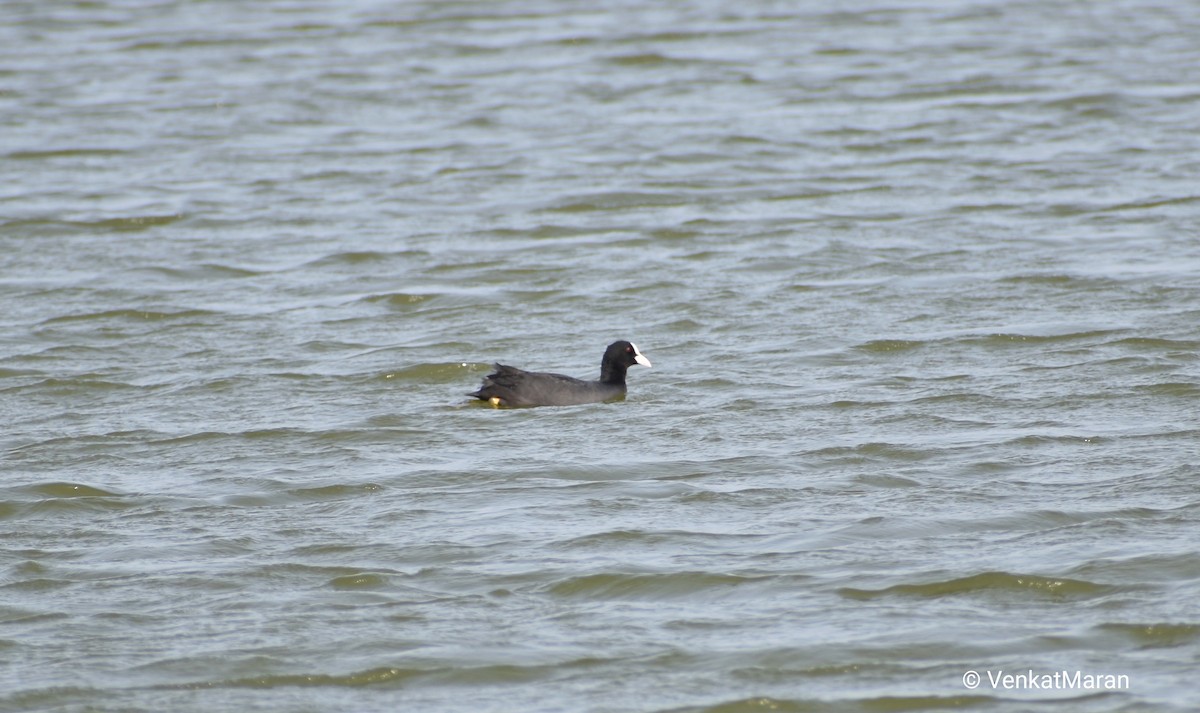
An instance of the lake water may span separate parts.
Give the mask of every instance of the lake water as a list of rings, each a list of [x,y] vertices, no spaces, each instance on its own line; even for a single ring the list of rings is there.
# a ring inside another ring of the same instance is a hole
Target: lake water
[[[634,2],[30,1],[0,5],[0,710],[74,711],[609,711],[1194,711],[1200,631],[1200,4],[1132,2]],[[623,403],[501,411],[467,399],[494,361],[595,378],[605,344],[632,339],[655,365],[631,370]]]

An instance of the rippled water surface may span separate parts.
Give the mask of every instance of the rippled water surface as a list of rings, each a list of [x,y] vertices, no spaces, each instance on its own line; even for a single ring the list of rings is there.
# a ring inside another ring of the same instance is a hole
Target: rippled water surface
[[[624,711],[1194,711],[1200,655],[1200,192],[1200,4],[965,2],[409,2],[99,0],[0,4],[0,709],[73,711]],[[465,398],[494,361],[594,378],[605,344],[633,339],[655,364],[633,370],[623,403],[500,411]],[[1126,676],[1114,690],[993,685],[997,675],[1027,673]]]

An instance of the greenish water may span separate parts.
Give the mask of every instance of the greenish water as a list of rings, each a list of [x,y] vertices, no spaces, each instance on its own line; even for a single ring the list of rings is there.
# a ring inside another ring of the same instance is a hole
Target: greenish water
[[[5,3],[0,10],[0,710],[77,711],[629,711],[1193,711],[1200,646],[1200,248],[1195,177],[1200,166],[1200,9],[1190,4],[969,2],[960,4],[456,2],[174,2]],[[495,410],[466,399],[493,361],[595,378],[605,344],[631,338],[655,364],[632,372],[625,402],[553,409]],[[1005,674],[1127,676],[1116,691],[994,685]]]

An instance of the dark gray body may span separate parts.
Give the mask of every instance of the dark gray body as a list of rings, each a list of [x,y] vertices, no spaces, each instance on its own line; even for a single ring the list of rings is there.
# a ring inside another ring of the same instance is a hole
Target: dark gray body
[[[559,374],[525,371],[511,366],[496,364],[494,373],[485,378],[479,390],[469,395],[483,400],[500,399],[500,405],[512,407],[547,406],[562,406],[601,402],[624,397],[627,390],[626,383],[606,383],[599,381],[587,381]]]

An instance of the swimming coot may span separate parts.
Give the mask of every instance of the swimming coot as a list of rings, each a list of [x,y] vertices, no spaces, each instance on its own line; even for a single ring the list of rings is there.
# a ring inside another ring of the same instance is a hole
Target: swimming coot
[[[491,403],[495,407],[564,406],[600,402],[625,396],[626,390],[626,374],[628,367],[639,364],[650,368],[651,363],[632,342],[618,341],[608,346],[602,359],[600,380],[589,381],[551,373],[528,372],[511,366],[495,364],[495,372],[485,377],[479,390],[468,395]]]

